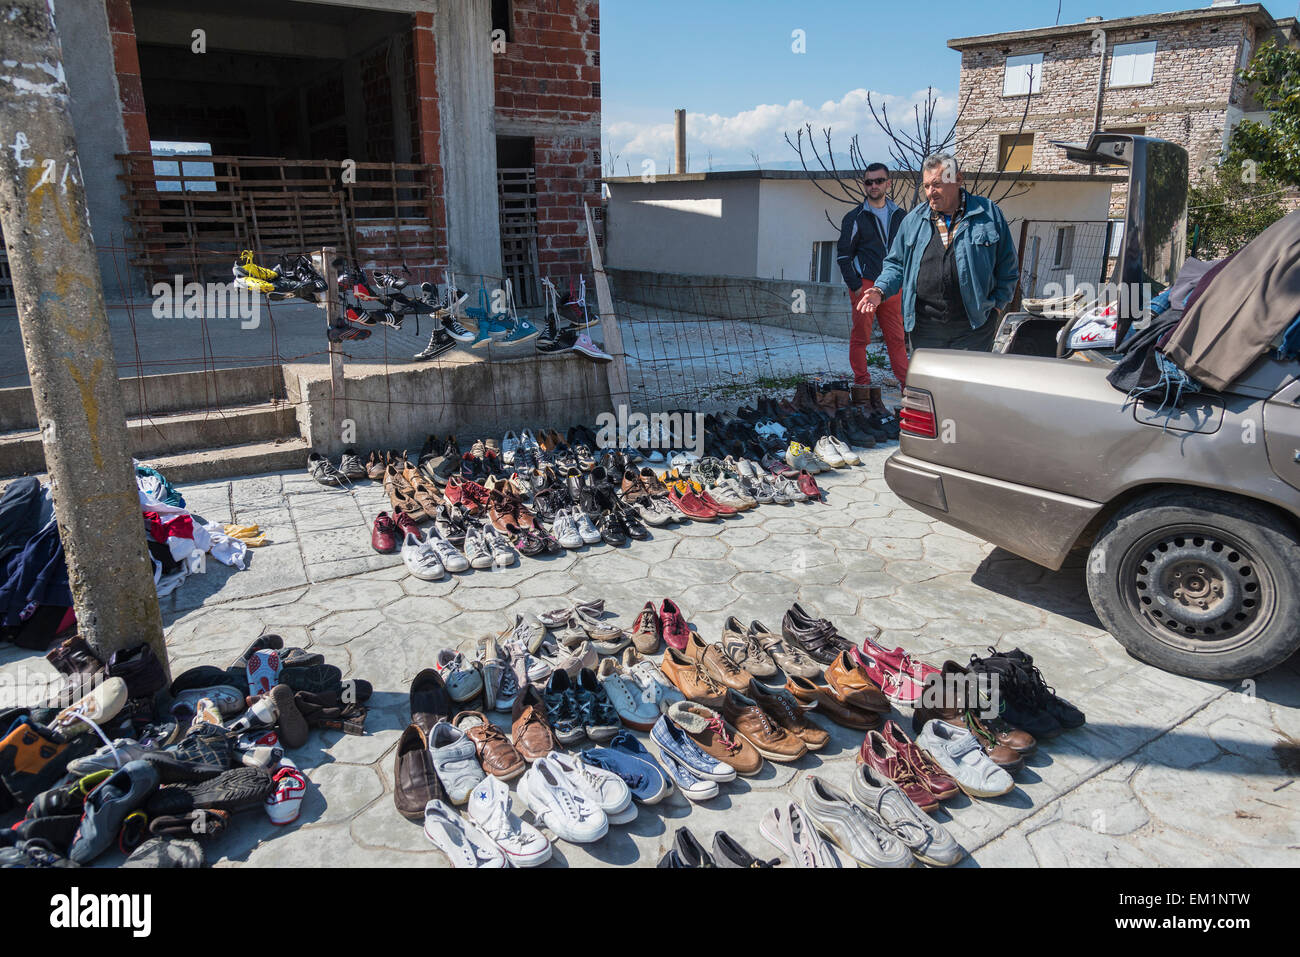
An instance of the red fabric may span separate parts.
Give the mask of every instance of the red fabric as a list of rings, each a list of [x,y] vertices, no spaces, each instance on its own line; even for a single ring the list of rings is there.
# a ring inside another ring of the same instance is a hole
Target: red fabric
[[[156,512],[143,512],[149,533],[155,541],[164,545],[170,537],[189,539],[194,539],[194,530],[192,518],[188,515],[172,515],[165,520]]]
[[[905,382],[909,365],[901,309],[901,292],[882,302],[877,308],[873,317],[865,316],[856,308],[866,292],[875,285],[872,281],[864,280],[861,289],[852,295],[852,326],[850,340],[850,361],[854,376],[854,383],[859,386],[870,386],[871,381],[866,352],[876,325],[881,329],[889,358],[891,368],[901,387]]]

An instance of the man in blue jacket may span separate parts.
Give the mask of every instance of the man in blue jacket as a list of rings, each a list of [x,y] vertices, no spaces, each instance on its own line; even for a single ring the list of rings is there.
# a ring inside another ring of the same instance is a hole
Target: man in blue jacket
[[[885,259],[881,274],[856,307],[867,316],[872,316],[881,301],[901,290],[903,322],[912,349],[937,348],[989,351],[997,329],[997,319],[1013,298],[1018,279],[1017,253],[1004,215],[992,200],[966,192],[956,160],[947,153],[928,156],[922,165],[923,187],[927,200],[906,215]]]

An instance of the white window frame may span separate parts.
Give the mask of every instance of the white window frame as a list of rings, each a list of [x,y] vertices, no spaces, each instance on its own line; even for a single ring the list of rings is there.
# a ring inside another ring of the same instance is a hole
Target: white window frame
[[[1112,48],[1108,88],[1119,88],[1149,86],[1154,83],[1154,60],[1157,48],[1157,40],[1147,40],[1129,43],[1117,44]]]
[[[1041,87],[1044,53],[1006,56],[1004,68],[1004,80],[1003,97],[1020,96],[1040,93]]]
[[[813,243],[812,272],[810,282],[834,282],[837,265],[837,241],[818,241]],[[823,264],[826,265],[827,278],[821,278]]]

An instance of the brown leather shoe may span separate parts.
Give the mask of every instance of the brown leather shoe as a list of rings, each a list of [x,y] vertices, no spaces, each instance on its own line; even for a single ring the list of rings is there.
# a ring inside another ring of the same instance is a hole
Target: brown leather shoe
[[[789,732],[772,720],[754,700],[733,689],[728,689],[724,697],[722,714],[727,723],[749,742],[761,756],[775,762],[791,762],[808,753],[806,746],[796,734]]]
[[[531,764],[558,747],[546,716],[545,704],[535,687],[529,684],[516,700],[512,710],[512,731],[511,740],[514,747],[523,758]]]
[[[425,807],[430,800],[449,800],[435,771],[426,736],[417,725],[409,725],[400,739],[395,758],[394,782],[394,800],[397,811],[410,821],[423,823]]]
[[[841,702],[858,709],[885,713],[890,712],[890,703],[880,688],[875,684],[867,673],[848,652],[841,652],[826,669],[825,674],[826,683]]]
[[[802,740],[808,751],[816,751],[826,746],[830,738],[829,733],[806,717],[805,713],[799,708],[795,699],[783,689],[769,686],[755,680],[751,685],[749,694],[768,716],[787,731],[798,736]]]
[[[867,765],[878,775],[898,785],[910,800],[924,811],[932,813],[940,807],[940,801],[922,782],[910,764],[885,739],[879,731],[872,730],[867,733],[857,755],[858,763]]]
[[[648,601],[639,614],[631,634],[632,642],[637,651],[643,654],[654,654],[658,649],[661,638],[659,617],[653,601]]]
[[[692,632],[682,653],[687,658],[697,662],[719,683],[726,687],[743,693],[747,691],[752,680],[750,675],[738,666],[726,655],[718,645],[706,642],[696,633]]]
[[[788,676],[786,688],[805,710],[815,708],[831,720],[846,727],[864,731],[880,728],[883,720],[882,713],[856,708],[842,701],[826,686],[816,684],[809,679],[796,676]]]
[[[675,649],[667,647],[660,664],[661,669],[668,679],[685,697],[714,709],[721,708],[727,688],[720,684],[699,662],[689,659]]]
[[[475,746],[478,760],[485,772],[505,781],[513,780],[526,770],[527,763],[507,738],[503,731],[489,720],[482,712],[466,711],[457,715],[452,724],[465,733]]]
[[[670,706],[667,717],[681,728],[693,742],[709,755],[733,768],[741,775],[753,775],[762,767],[763,759],[756,749],[743,737],[727,726],[719,712],[696,702],[676,702]]]
[[[915,744],[892,719],[884,723],[880,737],[910,765],[922,785],[941,801],[954,797],[961,792],[960,786],[939,767],[929,755]]]

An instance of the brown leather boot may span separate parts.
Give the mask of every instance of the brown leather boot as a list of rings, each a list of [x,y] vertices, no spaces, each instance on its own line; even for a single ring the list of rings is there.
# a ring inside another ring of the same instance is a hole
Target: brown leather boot
[[[851,388],[851,405],[861,407],[871,407],[871,393],[877,391],[868,386],[853,385]]]
[[[872,411],[887,417],[892,417],[893,413],[888,409],[883,402],[882,392],[881,388],[871,388],[869,399]]]
[[[797,386],[791,401],[792,405],[799,411],[812,411],[818,408],[816,396],[810,383],[804,382]]]
[[[969,671],[952,660],[944,663],[942,674],[930,676],[935,680],[928,682],[922,700],[913,712],[913,727],[918,733],[927,721],[937,719],[956,727],[965,727],[974,734],[991,760],[1009,773],[1014,773],[1024,767],[1023,755],[1034,752],[1036,743],[1028,733],[1011,727],[999,718],[993,718],[987,725],[977,713],[979,693],[971,684]]]

